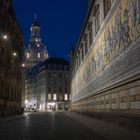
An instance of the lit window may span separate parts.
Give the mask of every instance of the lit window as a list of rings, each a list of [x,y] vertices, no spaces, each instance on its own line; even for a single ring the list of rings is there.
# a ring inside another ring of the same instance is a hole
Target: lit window
[[[38,53],[38,58],[40,58],[40,53]]]
[[[40,47],[39,43],[38,45],[37,43],[37,47]]]
[[[51,94],[48,94],[48,100],[51,100]]]
[[[28,51],[27,54],[27,58],[30,58],[30,55]]]
[[[68,94],[65,94],[64,96],[64,100],[68,100]]]
[[[53,94],[53,100],[57,100],[57,98],[56,94]]]

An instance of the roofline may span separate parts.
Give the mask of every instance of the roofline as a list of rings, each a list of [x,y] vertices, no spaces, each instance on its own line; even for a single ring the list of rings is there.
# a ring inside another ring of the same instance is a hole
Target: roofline
[[[74,50],[74,55],[72,61],[72,65],[74,61],[75,60],[78,49],[79,49],[80,43],[82,39],[86,26],[88,22],[88,20],[90,16],[92,9],[94,5],[95,0],[93,0],[91,4],[88,8],[88,10],[84,21],[80,35],[80,36],[77,43],[75,51]]]

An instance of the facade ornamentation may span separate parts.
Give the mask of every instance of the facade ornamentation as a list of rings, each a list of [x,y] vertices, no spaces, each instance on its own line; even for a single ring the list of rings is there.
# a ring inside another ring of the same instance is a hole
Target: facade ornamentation
[[[26,66],[28,70],[38,64],[42,62],[46,59],[48,58],[48,52],[46,47],[47,46],[43,44],[42,41],[41,37],[40,36],[40,32],[41,28],[37,20],[37,16],[35,15],[34,21],[30,29],[31,32],[30,41],[29,45],[25,48],[25,58]]]
[[[89,95],[94,97],[94,93],[95,94],[110,86],[115,86],[115,83],[122,81],[126,78],[128,78],[130,73],[131,77],[133,74],[132,70],[137,71],[136,73],[140,72],[137,65],[139,56],[138,55],[140,50],[138,44],[139,46],[139,39],[140,31],[139,33],[140,24],[139,20],[140,14],[140,4],[139,0],[115,0],[111,3],[111,7],[108,11],[108,13],[99,29],[98,34],[94,37],[91,46],[89,46],[89,51],[84,57],[84,62],[78,66],[77,71],[72,73],[72,85],[74,85],[72,91],[72,100],[73,104],[77,101],[85,98],[89,96]],[[95,12],[94,19],[92,14],[88,12],[90,21],[96,19],[98,15],[96,13],[96,9],[95,9],[96,1],[91,7],[93,12]],[[72,70],[76,64],[76,57],[74,57],[72,64]],[[104,5],[102,7],[101,3],[99,8],[103,9],[99,11],[104,11]],[[131,68],[132,65],[135,65],[135,67]],[[93,28],[97,28],[94,25]],[[84,30],[86,31],[86,27]],[[77,55],[75,52],[75,56]],[[77,48],[78,51],[78,45]]]

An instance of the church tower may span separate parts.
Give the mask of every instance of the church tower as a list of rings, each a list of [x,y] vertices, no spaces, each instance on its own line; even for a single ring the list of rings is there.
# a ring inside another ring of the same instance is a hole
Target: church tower
[[[30,41],[28,45],[25,49],[25,60],[27,69],[29,69],[33,67],[48,58],[48,52],[46,47],[47,46],[43,44],[40,36],[40,32],[41,28],[37,20],[37,18],[35,14],[34,21],[31,26],[30,30],[31,34],[30,37]]]

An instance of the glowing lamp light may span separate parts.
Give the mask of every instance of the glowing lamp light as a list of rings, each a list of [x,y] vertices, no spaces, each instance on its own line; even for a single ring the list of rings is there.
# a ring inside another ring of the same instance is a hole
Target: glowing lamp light
[[[25,64],[23,62],[22,67],[25,67]]]
[[[28,104],[28,100],[25,100],[25,104]]]
[[[13,52],[13,56],[16,57],[17,55],[17,53],[15,52]]]
[[[51,103],[52,106],[56,106],[55,105],[54,101],[53,103]]]
[[[3,35],[3,39],[6,40],[8,39],[8,36],[7,35]]]

